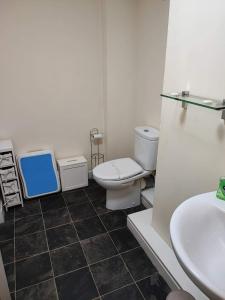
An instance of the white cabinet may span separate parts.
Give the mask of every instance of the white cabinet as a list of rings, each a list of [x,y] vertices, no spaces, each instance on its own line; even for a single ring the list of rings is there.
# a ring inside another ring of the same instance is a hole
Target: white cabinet
[[[9,207],[17,205],[23,205],[23,201],[19,179],[17,169],[15,156],[14,154],[12,142],[9,140],[0,140],[0,184],[5,208],[6,208],[7,211]]]
[[[74,189],[86,186],[88,185],[88,169],[87,160],[82,156],[78,156],[80,157],[74,157],[66,159],[63,159],[57,160],[60,176],[61,181],[62,191],[65,191]]]

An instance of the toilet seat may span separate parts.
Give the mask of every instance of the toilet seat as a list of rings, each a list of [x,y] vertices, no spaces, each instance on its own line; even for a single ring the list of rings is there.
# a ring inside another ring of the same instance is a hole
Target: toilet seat
[[[143,172],[143,170],[141,166],[132,159],[130,158],[122,158],[120,159],[112,160],[101,164],[94,168],[94,176],[101,180],[112,181],[118,181],[130,178],[135,176]]]

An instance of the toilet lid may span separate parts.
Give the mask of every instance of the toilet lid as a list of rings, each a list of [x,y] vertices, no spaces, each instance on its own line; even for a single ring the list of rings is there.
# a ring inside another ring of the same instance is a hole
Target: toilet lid
[[[119,180],[126,179],[130,177],[132,177],[143,172],[143,170],[140,165],[130,158],[121,158],[123,159],[118,159],[106,162],[101,164],[94,168],[93,173],[97,178],[104,180]]]

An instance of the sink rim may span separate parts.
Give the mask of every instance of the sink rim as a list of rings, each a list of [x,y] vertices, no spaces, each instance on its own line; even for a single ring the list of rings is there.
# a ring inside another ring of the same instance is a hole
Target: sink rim
[[[177,228],[180,223],[182,215],[184,216],[184,211],[193,209],[198,206],[204,201],[204,207],[214,207],[219,210],[223,210],[225,214],[225,201],[221,200],[216,197],[216,191],[212,191],[214,192],[205,193],[198,195],[192,197],[186,200],[177,207],[173,214],[171,218],[170,225],[170,233],[171,243],[176,256],[179,262],[187,274],[196,284],[208,296],[213,297],[213,299],[225,299],[225,288],[223,289],[218,285],[216,289],[214,285],[207,276],[205,276],[201,269],[197,267],[188,252],[182,244],[182,241],[177,233]],[[186,212],[187,214],[190,212]]]

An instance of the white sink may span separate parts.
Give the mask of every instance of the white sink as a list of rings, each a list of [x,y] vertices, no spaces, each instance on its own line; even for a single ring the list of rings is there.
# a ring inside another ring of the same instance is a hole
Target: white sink
[[[183,202],[175,211],[171,219],[170,226],[171,241],[176,255],[185,272],[187,273],[192,280],[210,299],[225,299],[225,201],[216,198],[216,191],[195,196]]]

